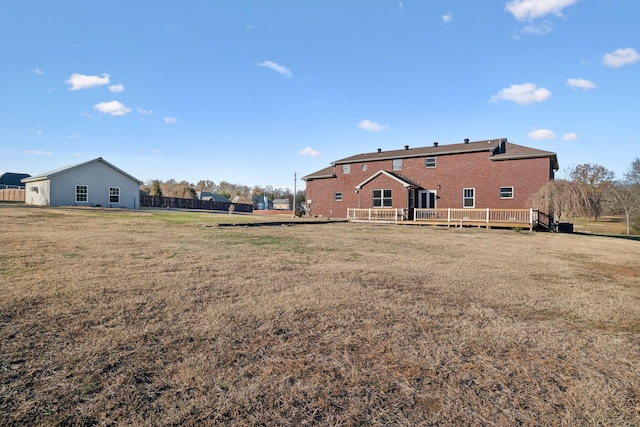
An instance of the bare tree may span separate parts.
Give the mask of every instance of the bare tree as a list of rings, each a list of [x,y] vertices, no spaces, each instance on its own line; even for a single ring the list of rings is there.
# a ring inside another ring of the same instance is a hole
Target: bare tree
[[[615,175],[613,172],[598,164],[585,163],[573,167],[573,170],[569,173],[572,180],[582,183],[588,190],[594,203],[600,205],[606,190],[615,179]],[[596,221],[601,210],[602,210],[602,206],[600,206],[593,214]]]
[[[527,202],[529,206],[554,215],[555,219],[559,220],[566,217],[572,219],[577,216],[595,216],[599,215],[599,204],[594,201],[590,192],[585,185],[577,181],[557,180],[552,180],[546,184],[537,192],[530,196]]]
[[[640,191],[638,191],[637,184],[634,184],[628,181],[615,182],[610,186],[607,192],[611,200],[611,205],[615,207],[618,212],[624,215],[626,223],[626,234],[629,235],[632,221],[637,214],[640,213]]]

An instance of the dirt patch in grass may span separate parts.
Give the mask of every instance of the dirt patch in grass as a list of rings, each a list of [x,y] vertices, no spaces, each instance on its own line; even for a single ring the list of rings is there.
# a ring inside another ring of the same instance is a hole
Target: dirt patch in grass
[[[2,236],[0,247],[0,425],[432,425],[640,425],[640,255],[640,242],[592,236],[490,230],[336,224],[265,227],[220,228],[201,218],[159,219],[140,213],[99,214],[84,210],[1,208]]]

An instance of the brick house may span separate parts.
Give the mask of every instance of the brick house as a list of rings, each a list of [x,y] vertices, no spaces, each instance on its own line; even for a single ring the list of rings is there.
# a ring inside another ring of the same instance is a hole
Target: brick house
[[[467,139],[462,143],[414,148],[407,146],[403,149],[360,154],[335,161],[328,167],[303,177],[306,182],[307,210],[312,216],[333,217],[346,217],[347,208],[399,208],[406,209],[411,220],[414,208],[474,208],[521,209],[526,207],[527,199],[553,178],[559,167],[556,153],[536,149],[514,144],[502,138],[472,142]]]

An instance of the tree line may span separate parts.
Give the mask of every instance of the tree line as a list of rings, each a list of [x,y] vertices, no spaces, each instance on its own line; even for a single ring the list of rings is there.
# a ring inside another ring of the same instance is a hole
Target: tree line
[[[596,220],[600,217],[606,215],[622,215],[626,223],[626,231],[629,235],[631,231],[640,232],[640,158],[635,158],[621,178],[617,178],[614,173],[602,165],[587,163],[571,167],[567,174],[567,179],[552,180],[529,199],[528,204],[554,214],[556,220],[571,219],[578,216]]]
[[[150,180],[141,186],[142,190],[148,193],[152,196],[159,196],[192,199],[198,199],[197,192],[202,191],[222,195],[231,200],[237,197],[237,202],[244,203],[253,204],[253,200],[252,196],[266,196],[268,200],[272,201],[275,199],[291,199],[293,192],[287,188],[275,188],[269,185],[263,187],[257,185],[252,187],[244,185],[230,183],[226,181],[220,181],[217,185],[214,181],[208,180],[200,180],[195,184],[184,181],[177,181],[173,178],[166,181],[156,179]],[[298,190],[296,193],[296,206],[304,205],[306,199],[304,190]]]

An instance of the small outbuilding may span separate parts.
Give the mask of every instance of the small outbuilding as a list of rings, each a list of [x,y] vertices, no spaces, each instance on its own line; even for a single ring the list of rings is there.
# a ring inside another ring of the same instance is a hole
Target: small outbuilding
[[[140,189],[141,181],[99,157],[90,161],[65,167],[20,180],[25,186],[25,203],[30,205],[51,206],[82,206],[124,208],[135,209],[140,208]]]

